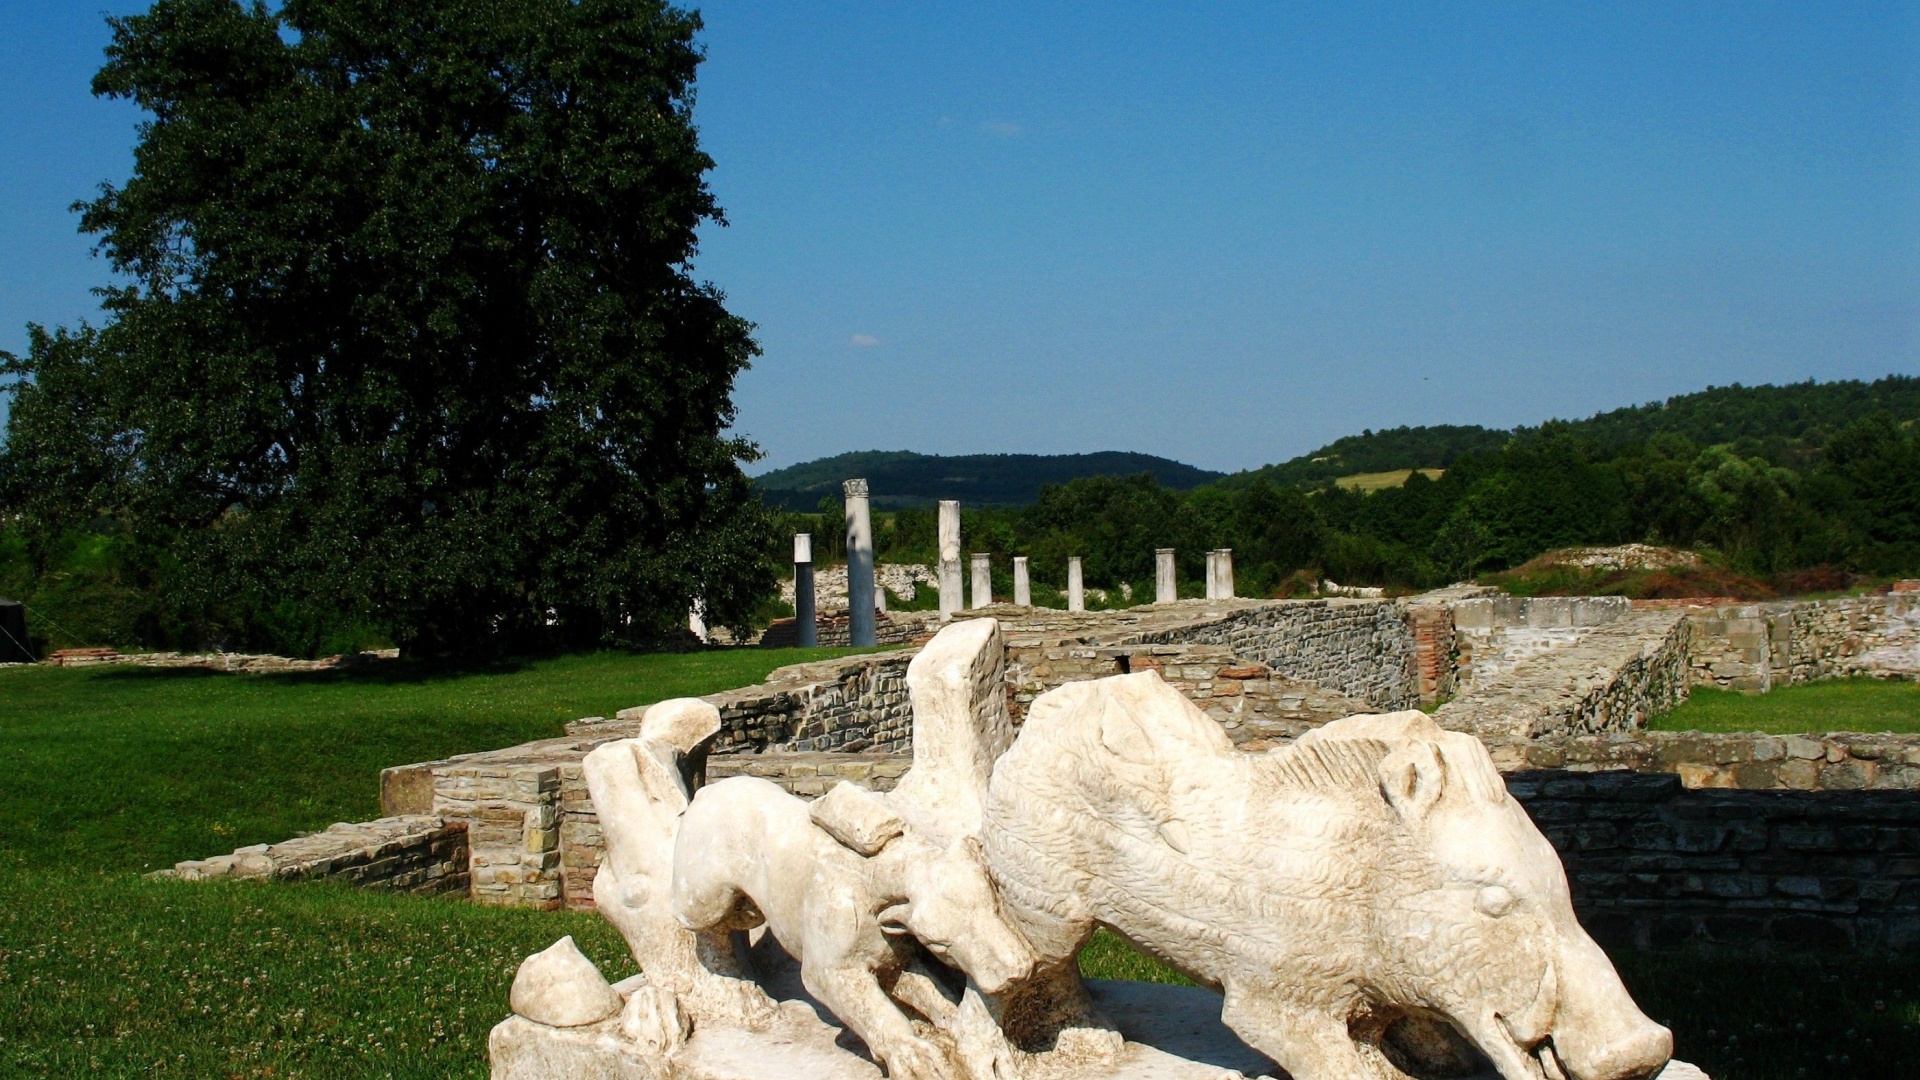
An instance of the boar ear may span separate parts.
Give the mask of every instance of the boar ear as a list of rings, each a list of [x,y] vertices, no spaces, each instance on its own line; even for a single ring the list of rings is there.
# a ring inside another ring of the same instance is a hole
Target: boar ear
[[[1380,768],[1382,790],[1388,801],[1409,824],[1422,822],[1440,798],[1445,781],[1443,763],[1433,744],[1425,741],[1411,741],[1390,753],[1382,760]]]
[[[1100,732],[1102,746],[1110,753],[1124,761],[1136,765],[1149,765],[1155,762],[1156,756],[1153,745],[1144,728],[1131,712],[1113,701],[1108,701],[1102,713]]]

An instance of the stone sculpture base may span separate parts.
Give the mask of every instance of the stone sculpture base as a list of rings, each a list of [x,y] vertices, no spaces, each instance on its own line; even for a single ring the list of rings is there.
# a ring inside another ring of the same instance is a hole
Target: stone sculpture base
[[[769,1034],[724,1028],[697,1030],[668,1068],[619,1034],[619,1017],[579,1028],[553,1028],[514,1015],[494,1028],[489,1041],[493,1080],[881,1080],[883,1073],[838,1025],[798,1023]],[[1220,997],[1204,989],[1143,983],[1094,981],[1087,984],[1095,1000],[1128,1039],[1122,1058],[1115,1066],[1072,1073],[1072,1080],[1224,1080],[1229,1077],[1274,1075],[1270,1062],[1243,1044],[1220,1021]]]

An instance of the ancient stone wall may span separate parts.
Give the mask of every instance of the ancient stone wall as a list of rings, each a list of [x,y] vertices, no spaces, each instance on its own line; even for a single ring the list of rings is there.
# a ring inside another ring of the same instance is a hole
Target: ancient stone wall
[[[429,816],[395,816],[362,823],[338,823],[324,831],[270,845],[264,844],[241,847],[229,855],[181,862],[152,876],[194,881],[228,878],[285,881],[337,881],[360,887],[419,894],[466,893],[469,888],[468,824]]]
[[[513,748],[425,764],[432,774],[432,815],[467,824],[472,898],[485,905],[549,908],[561,907],[561,763],[570,760],[576,768],[586,749],[568,740],[546,740]]]
[[[1683,613],[1669,611],[1629,612],[1608,623],[1589,628],[1575,643],[1516,662],[1494,685],[1480,684],[1435,711],[1435,719],[1446,727],[1473,733],[1490,742],[1537,739],[1556,735],[1638,731],[1648,720],[1684,700],[1687,690],[1691,624]]]
[[[1920,676],[1920,597],[1906,592],[1883,596],[1852,597],[1812,602],[1800,601],[1727,605],[1689,611],[1696,632],[1691,675],[1696,684],[1763,692],[1777,685],[1857,675],[1909,678]]]
[[[908,644],[925,639],[938,629],[937,612],[877,613],[875,624],[875,645],[882,646]],[[816,615],[816,645],[823,647],[851,647],[851,619],[845,606],[836,609],[818,611]],[[797,620],[790,617],[776,620],[752,643],[764,648],[789,648],[798,646]]]
[[[1400,603],[1378,600],[1303,600],[1268,602],[1234,608],[1221,617],[1201,625],[1146,631],[1141,639],[1148,644],[1203,644],[1224,646],[1240,659],[1262,662],[1283,678],[1305,681],[1384,709],[1410,708],[1419,702],[1419,687],[1414,665],[1413,636]]]
[[[1492,746],[1496,759],[1520,767],[1582,771],[1618,770],[1676,774],[1687,788],[1763,790],[1920,790],[1920,735],[1835,733],[1779,736],[1752,733],[1648,732],[1627,736],[1561,736],[1531,741],[1523,746]]]
[[[904,564],[882,563],[875,566],[876,585],[887,589],[905,601],[915,601],[919,587],[929,587],[938,593],[938,575],[934,569],[923,564]],[[847,605],[847,566],[843,563],[830,566],[816,566],[814,579],[816,604],[819,608],[836,607],[844,609]],[[781,582],[781,600],[790,606],[795,602],[795,583],[791,576]]]
[[[1690,944],[1766,952],[1787,949],[1913,951],[1920,948],[1920,792],[1764,792],[1686,789],[1676,776],[1656,774],[1537,772],[1509,776],[1509,787],[1560,852],[1583,925],[1606,947],[1668,948]]]
[[[1023,721],[1028,705],[1040,694],[1070,682],[1101,678],[1116,674],[1152,670],[1220,723],[1237,745],[1257,748],[1278,739],[1290,739],[1310,729],[1348,715],[1381,711],[1377,706],[1304,681],[1280,677],[1264,664],[1247,662],[1227,647],[1208,645],[1161,645],[1095,646],[1064,638],[1015,638],[1008,641],[1006,670],[1009,687],[1009,710],[1016,724]]]
[[[1536,656],[1576,644],[1597,628],[1615,621],[1630,610],[1630,602],[1623,597],[1546,597],[1524,598],[1501,596],[1467,599],[1448,604],[1453,619],[1455,680],[1461,690],[1499,684],[1520,664]]]

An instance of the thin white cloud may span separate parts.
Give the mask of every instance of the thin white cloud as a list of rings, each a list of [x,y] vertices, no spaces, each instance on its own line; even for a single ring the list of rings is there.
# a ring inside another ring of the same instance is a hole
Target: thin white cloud
[[[983,132],[1009,138],[1018,137],[1024,133],[1024,129],[1021,124],[1005,121],[984,122],[979,127]]]
[[[848,341],[849,345],[860,348],[869,348],[878,346],[882,343],[878,337],[868,334],[858,333],[851,336]]]

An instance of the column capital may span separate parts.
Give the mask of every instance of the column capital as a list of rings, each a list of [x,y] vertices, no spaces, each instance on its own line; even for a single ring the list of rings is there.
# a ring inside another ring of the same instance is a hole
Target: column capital
[[[868,481],[863,478],[844,480],[843,487],[844,496],[848,498],[858,497],[865,498],[869,496]]]

